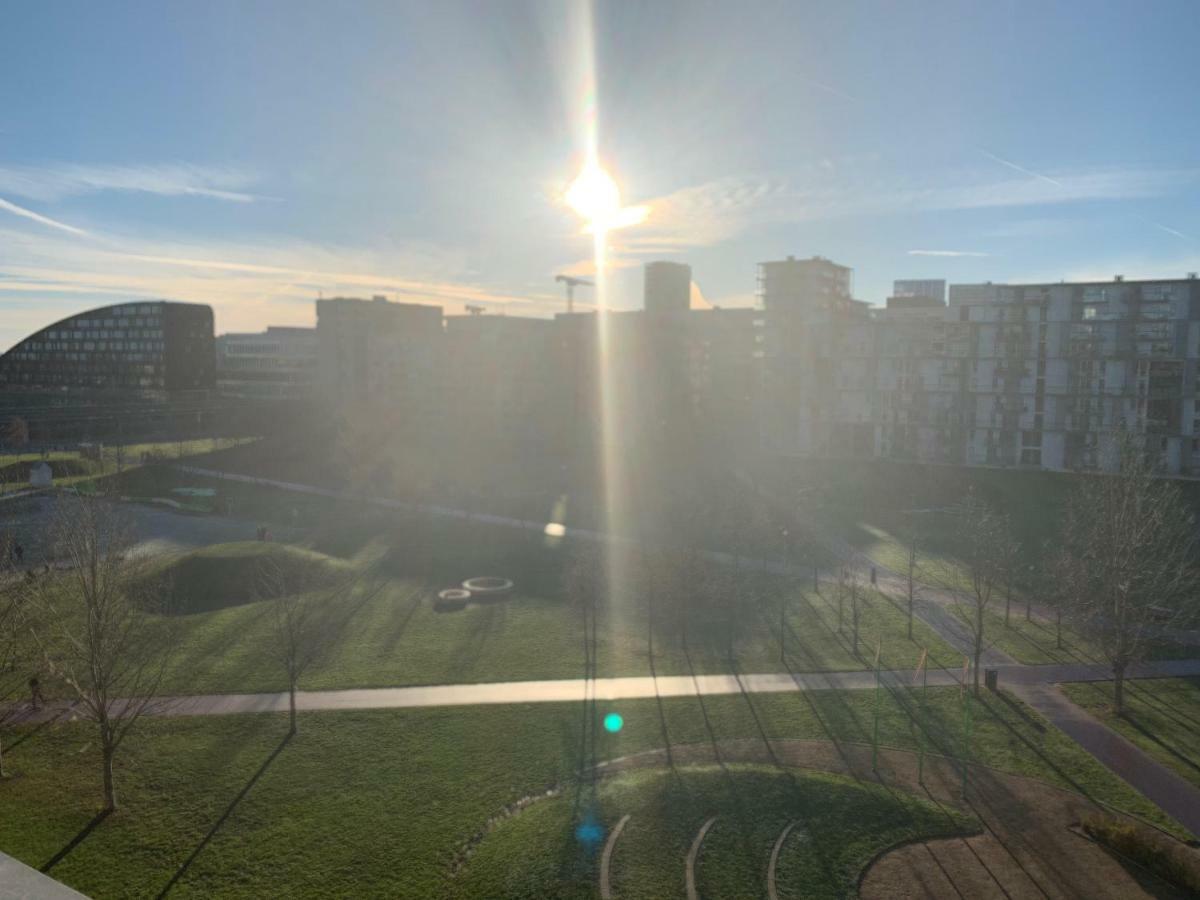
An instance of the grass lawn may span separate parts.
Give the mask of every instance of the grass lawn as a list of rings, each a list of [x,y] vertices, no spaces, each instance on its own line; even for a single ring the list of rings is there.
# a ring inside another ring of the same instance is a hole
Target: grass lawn
[[[118,757],[117,786],[123,809],[94,829],[52,867],[52,875],[96,898],[154,895],[164,887],[219,822],[220,826],[182,876],[172,896],[390,896],[424,898],[448,896],[453,888],[448,872],[460,846],[492,816],[520,798],[569,782],[578,765],[582,706],[574,703],[449,709],[305,714],[299,735],[274,756],[286,729],[286,717],[271,715],[144,720]],[[870,740],[873,703],[872,692],[818,692],[807,694],[668,699],[659,706],[652,700],[619,703],[626,727],[617,734],[599,733],[596,758],[611,758],[663,745],[663,728],[674,745],[753,736]],[[0,783],[0,849],[38,868],[53,860],[92,820],[100,799],[98,752],[90,725],[65,722],[9,737],[7,761],[15,776]],[[982,763],[1083,790],[1090,796],[1172,828],[1161,813],[1070,741],[1015,701],[989,695],[976,713],[970,752]],[[938,746],[951,753],[961,750],[961,719],[957,689],[930,690],[927,725]],[[899,699],[884,691],[880,707],[880,741],[888,746],[915,749],[917,732]]]
[[[1125,686],[1126,715],[1119,717],[1113,714],[1113,682],[1102,682],[1066,684],[1061,687],[1072,701],[1089,711],[1159,761],[1200,788],[1200,679],[1196,678],[1126,680]]]
[[[441,568],[422,576],[388,576],[377,593],[364,584],[348,602],[361,602],[323,659],[303,677],[302,688],[314,689],[580,677],[584,674],[581,615],[567,604],[553,570],[554,558],[521,557],[505,545],[496,550],[525,572],[512,599],[448,614],[435,613],[430,602],[435,591],[477,574],[516,574],[480,551],[484,559],[460,566],[454,576]],[[340,572],[357,563],[282,545],[250,542],[214,546],[163,562],[161,570],[174,576],[176,599],[184,608],[204,611],[173,617],[185,634],[166,685],[171,692],[247,692],[285,689],[286,683],[270,651],[273,625],[270,600],[253,602],[254,564],[263,553],[297,558]],[[905,613],[882,595],[865,590],[857,656],[852,645],[849,600],[844,602],[844,624],[839,633],[837,605],[827,584],[820,594],[803,589],[795,580],[768,577],[753,584],[754,595],[736,617],[735,665],[742,672],[784,671],[779,658],[779,603],[787,600],[786,666],[796,671],[857,671],[871,666],[877,642],[882,642],[881,664],[886,668],[914,668],[922,647],[930,647],[931,665],[956,665],[957,655],[922,622],[914,623],[914,640],[907,640]],[[597,670],[600,675],[649,675],[646,598],[634,597],[601,611],[597,640]],[[655,641],[655,671],[662,676],[730,671],[725,615],[714,613],[691,626],[687,652],[660,616]]]
[[[542,801],[501,824],[484,839],[455,886],[462,897],[561,898],[595,896],[603,831],[627,813],[631,817],[616,847],[612,863],[612,887],[623,898],[657,898],[683,895],[687,852],[701,824],[712,815],[718,817],[703,843],[696,867],[697,887],[703,897],[756,898],[766,895],[766,871],[774,842],[790,821],[801,820],[781,850],[776,874],[780,897],[843,897],[853,892],[860,871],[876,853],[903,840],[978,830],[972,819],[916,798],[839,776],[793,772],[758,766],[681,767],[678,779],[665,770],[636,771],[605,780],[579,798],[572,792]],[[579,802],[602,828],[578,831]]]

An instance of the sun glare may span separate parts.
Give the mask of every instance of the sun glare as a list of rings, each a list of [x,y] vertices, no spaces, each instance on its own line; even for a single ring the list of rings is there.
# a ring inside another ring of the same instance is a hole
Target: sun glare
[[[615,180],[604,168],[594,161],[589,161],[584,167],[565,193],[565,201],[586,223],[585,232],[602,232],[637,224],[645,220],[650,210],[645,206],[622,207],[620,190]]]

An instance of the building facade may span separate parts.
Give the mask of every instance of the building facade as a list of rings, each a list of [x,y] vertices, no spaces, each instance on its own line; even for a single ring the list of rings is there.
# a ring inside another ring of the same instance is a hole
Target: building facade
[[[0,391],[109,392],[136,394],[206,390],[215,388],[215,359],[212,310],[210,306],[162,301],[149,301],[112,305],[77,314],[53,324],[28,337],[0,357]]]
[[[314,392],[317,363],[317,331],[313,328],[271,326],[261,333],[227,333],[216,338],[216,370],[217,388],[222,395],[246,398],[300,400],[310,398]]]
[[[649,313],[671,313],[686,312],[691,307],[691,288],[692,274],[691,267],[685,264],[667,261],[654,261],[646,264],[644,268],[644,290],[643,307]]]

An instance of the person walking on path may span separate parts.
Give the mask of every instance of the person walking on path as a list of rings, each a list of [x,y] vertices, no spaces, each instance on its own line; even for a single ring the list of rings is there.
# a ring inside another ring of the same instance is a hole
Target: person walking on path
[[[35,675],[28,680],[31,696],[31,706],[34,711],[40,710],[44,704],[44,700],[40,683],[39,678]]]

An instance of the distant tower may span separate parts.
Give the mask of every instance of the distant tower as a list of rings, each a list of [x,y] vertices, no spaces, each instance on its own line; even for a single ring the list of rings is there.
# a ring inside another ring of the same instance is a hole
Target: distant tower
[[[691,267],[685,264],[666,261],[658,261],[645,264],[644,277],[644,310],[654,313],[682,311],[690,310],[691,288]]]

